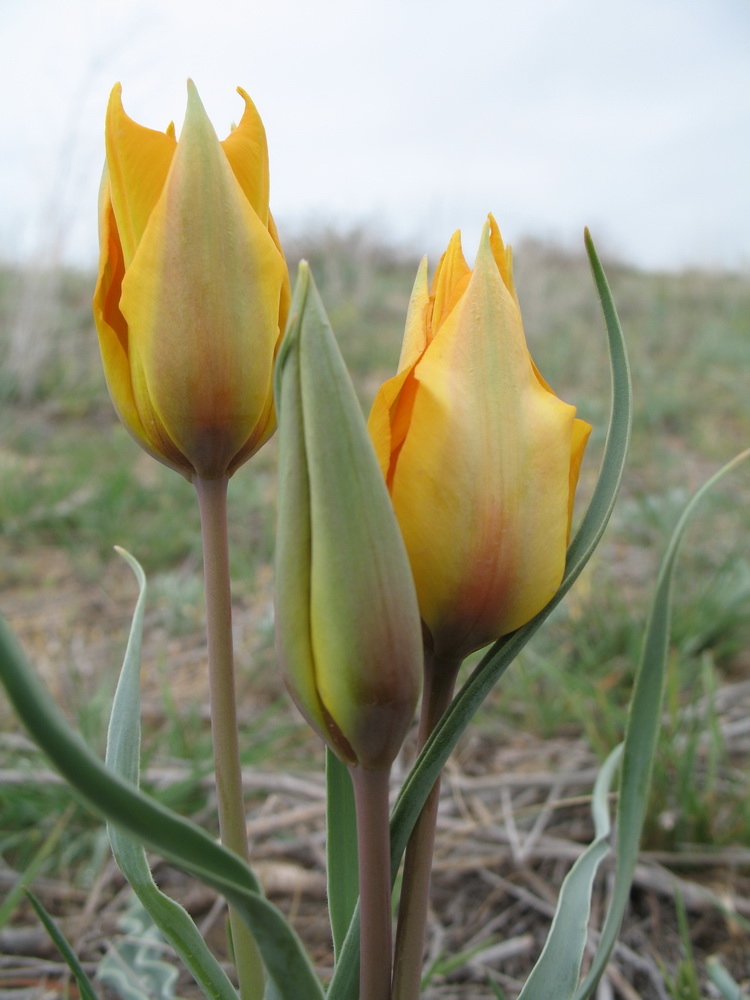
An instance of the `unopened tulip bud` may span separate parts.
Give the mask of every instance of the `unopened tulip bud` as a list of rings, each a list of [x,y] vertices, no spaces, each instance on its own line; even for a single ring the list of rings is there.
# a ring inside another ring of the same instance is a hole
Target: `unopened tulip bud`
[[[107,383],[117,412],[127,429],[149,453],[188,478],[216,479],[231,474],[265,442],[275,428],[272,386],[273,365],[289,304],[289,276],[268,205],[268,161],[265,131],[254,105],[241,90],[246,106],[240,124],[222,143],[217,138],[193,84],[189,83],[187,116],[178,142],[172,128],[163,133],[137,125],[123,110],[119,85],[111,93],[105,129],[107,159],[100,195],[100,263],[94,310]]]
[[[284,677],[293,699],[314,729],[345,763],[368,769],[388,769],[398,752],[417,705],[422,671],[422,643],[420,619],[409,561],[355,393],[307,266],[302,263],[292,303],[289,326],[277,362],[276,401],[279,417],[280,476],[276,568],[276,610],[277,644]]]
[[[556,397],[537,370],[527,348],[512,276],[511,258],[491,217],[485,226],[473,272],[464,259],[458,232],[453,238],[428,289],[425,262],[420,269],[410,305],[398,374],[380,388],[370,415],[369,429],[404,537],[413,570],[421,611],[436,657],[454,661],[523,625],[541,610],[557,591],[563,576],[578,474],[590,426],[575,416],[575,408]]]

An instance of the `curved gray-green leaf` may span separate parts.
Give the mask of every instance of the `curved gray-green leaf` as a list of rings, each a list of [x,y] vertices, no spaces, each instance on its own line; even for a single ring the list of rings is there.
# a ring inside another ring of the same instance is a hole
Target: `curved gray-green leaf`
[[[237,991],[206,944],[193,920],[182,906],[159,890],[153,879],[144,848],[139,840],[112,823],[108,823],[108,831],[114,857],[120,869],[153,922],[173,948],[209,1000],[237,1000]],[[140,676],[143,621],[146,595],[146,579],[140,564],[126,551],[118,549],[135,574],[139,587],[139,593],[133,617],[123,665],[113,701],[108,732],[105,762],[119,777],[137,787],[139,783],[140,753]]]
[[[147,846],[223,894],[249,926],[260,948],[266,968],[283,1000],[323,998],[323,991],[300,941],[281,913],[260,894],[260,887],[250,868],[238,857],[215,842],[205,831],[161,805],[110,772],[68,724],[39,681],[6,623],[0,618],[0,677],[20,719],[65,779],[91,809],[136,837]]]
[[[701,500],[722,477],[750,455],[749,449],[737,456],[707,481],[690,500],[676,525],[660,568],[645,633],[629,711],[623,754],[622,774],[617,821],[617,863],[615,884],[610,905],[589,972],[574,996],[576,1000],[587,1000],[592,994],[605,968],[615,943],[629,898],[647,804],[653,764],[662,715],[670,625],[672,587],[676,557],[688,522]]]
[[[554,917],[545,945],[517,1000],[569,1000],[578,985],[582,961],[587,940],[593,882],[600,863],[611,850],[609,839],[611,826],[607,799],[624,749],[621,743],[609,755],[602,767],[596,781],[592,798],[592,812],[595,830],[595,838],[573,865],[562,883]]]

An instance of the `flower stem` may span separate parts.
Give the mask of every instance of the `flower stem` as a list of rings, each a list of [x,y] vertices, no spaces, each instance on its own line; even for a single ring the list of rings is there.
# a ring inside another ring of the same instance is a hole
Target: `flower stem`
[[[410,837],[406,851],[398,917],[393,980],[393,1000],[419,1000],[421,984],[424,944],[436,826],[440,794],[441,781],[439,776],[431,790]],[[418,741],[421,748],[450,703],[461,660],[437,660],[430,650],[425,650],[424,685]]]
[[[200,511],[204,564],[210,705],[220,836],[223,844],[246,861],[249,857],[243,796],[236,707],[227,526],[227,477],[212,480],[194,479]],[[245,923],[230,908],[230,923],[235,963],[242,1000],[261,1000],[264,993],[263,965],[256,943]]]
[[[360,981],[359,1000],[390,1000],[392,951],[391,876],[389,826],[389,770],[369,770],[356,766],[351,766],[357,822],[358,857],[360,892]]]

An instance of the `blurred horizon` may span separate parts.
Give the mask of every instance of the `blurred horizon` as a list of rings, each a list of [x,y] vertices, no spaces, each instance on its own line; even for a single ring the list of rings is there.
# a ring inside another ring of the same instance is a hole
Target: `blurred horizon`
[[[9,97],[0,109],[0,261],[95,267],[97,252],[96,196],[104,153],[104,113],[111,86],[119,79],[127,112],[138,122],[157,129],[183,120],[186,77],[192,76],[221,139],[242,110],[237,84],[251,93],[267,128],[271,168],[271,205],[282,235],[292,240],[309,231],[366,229],[377,241],[437,260],[454,231],[461,228],[466,258],[472,262],[487,212],[495,214],[506,242],[517,245],[531,238],[580,253],[584,226],[589,226],[601,252],[639,269],[677,271],[687,268],[745,271],[750,267],[750,8],[744,0],[632,0],[603,7],[592,0],[532,0],[522,7],[492,0],[467,0],[458,16],[447,0],[384,0],[375,10],[363,0],[330,0],[314,9],[298,0],[256,6],[219,0],[207,12],[194,0],[133,0],[116,8],[91,0],[6,0],[0,12],[0,83]]]

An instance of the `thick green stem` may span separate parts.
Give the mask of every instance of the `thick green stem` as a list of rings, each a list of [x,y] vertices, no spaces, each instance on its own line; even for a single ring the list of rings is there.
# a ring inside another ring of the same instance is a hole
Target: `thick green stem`
[[[393,976],[393,1000],[419,1000],[421,984],[424,944],[436,826],[440,794],[440,777],[434,785],[415,825],[407,846],[399,908]],[[426,650],[424,684],[418,741],[420,750],[451,701],[461,661],[436,659],[430,650]]]
[[[243,795],[236,706],[227,526],[227,477],[214,480],[195,479],[201,519],[205,583],[210,707],[221,843],[247,861],[249,856]],[[261,1000],[264,993],[263,964],[254,939],[247,927],[234,911],[230,910],[230,922],[235,963],[242,1000]]]
[[[360,895],[360,983],[359,1000],[390,1000],[392,952],[391,876],[389,826],[389,770],[368,770],[351,765],[357,821]]]

